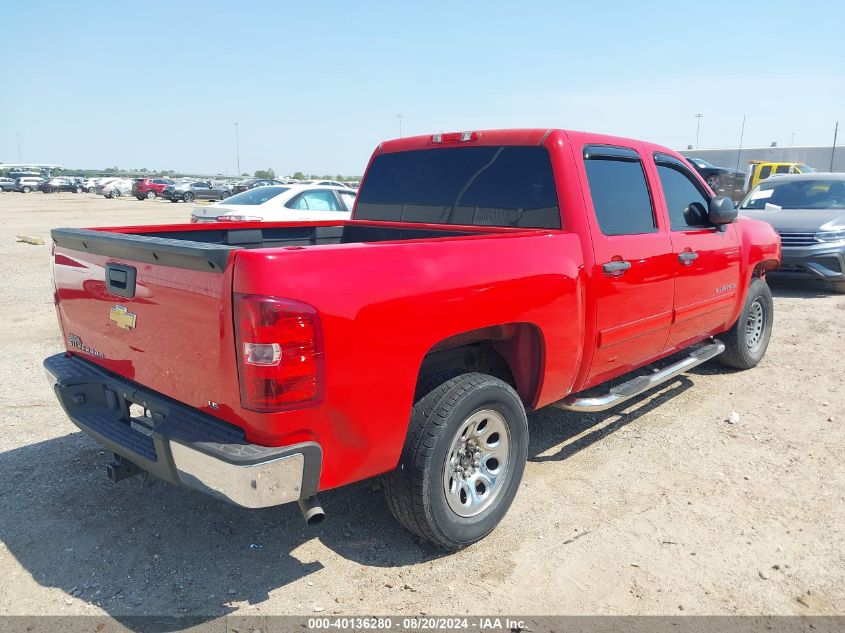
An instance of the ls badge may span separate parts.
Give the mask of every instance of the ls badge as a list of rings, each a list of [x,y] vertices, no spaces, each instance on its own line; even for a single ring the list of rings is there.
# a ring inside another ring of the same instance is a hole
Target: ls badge
[[[116,305],[110,309],[109,319],[117,324],[119,328],[126,330],[130,330],[136,327],[136,314],[127,311],[127,310],[124,306]]]

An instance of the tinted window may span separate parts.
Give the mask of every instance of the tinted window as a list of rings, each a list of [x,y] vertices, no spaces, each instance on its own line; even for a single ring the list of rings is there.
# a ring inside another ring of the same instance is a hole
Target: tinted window
[[[374,159],[359,193],[356,218],[363,219],[472,225],[560,228],[560,218],[555,185],[548,152],[545,148],[533,146],[476,147],[443,148],[383,154]]]
[[[780,165],[776,167],[775,172],[776,173],[780,174],[785,173],[789,173],[790,171],[790,166],[788,165]]]
[[[305,192],[288,205],[290,208],[320,211],[341,211],[336,198],[332,192],[328,190],[316,190]]]
[[[764,179],[769,177],[771,173],[771,166],[769,165],[765,165],[767,166],[763,166],[760,170],[759,177],[760,179]]]
[[[261,187],[253,188],[229,197],[225,202],[226,205],[259,205],[287,191],[288,187],[267,186],[269,187]]]
[[[670,225],[673,230],[683,230],[690,227],[703,227],[710,226],[707,216],[709,201],[701,192],[690,177],[679,167],[669,164],[658,164],[657,168],[668,210],[670,219]]]
[[[639,234],[653,232],[656,228],[651,200],[642,165],[639,160],[623,160],[607,157],[597,156],[586,159],[585,163],[593,205],[600,228],[605,235]]]

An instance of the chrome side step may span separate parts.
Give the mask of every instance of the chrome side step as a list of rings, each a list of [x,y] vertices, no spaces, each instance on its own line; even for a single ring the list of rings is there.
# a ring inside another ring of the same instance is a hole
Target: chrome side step
[[[576,394],[569,396],[549,406],[563,409],[581,412],[592,412],[603,411],[649,390],[672,379],[680,374],[721,354],[725,349],[725,344],[715,339],[713,342],[696,349],[685,358],[653,374],[639,376],[611,388],[607,394],[594,397],[580,397]]]

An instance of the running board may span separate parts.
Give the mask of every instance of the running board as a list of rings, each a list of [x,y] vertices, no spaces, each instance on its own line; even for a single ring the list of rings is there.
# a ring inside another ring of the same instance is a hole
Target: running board
[[[649,390],[674,378],[680,374],[717,356],[725,351],[725,345],[718,340],[714,341],[693,351],[685,358],[663,369],[652,374],[639,376],[611,388],[607,394],[594,397],[579,397],[576,393],[549,406],[572,411],[585,412],[594,412],[603,411]]]

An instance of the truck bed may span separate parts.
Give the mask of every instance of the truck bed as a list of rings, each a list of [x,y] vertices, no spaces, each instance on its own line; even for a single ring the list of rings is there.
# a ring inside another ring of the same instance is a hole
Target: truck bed
[[[385,223],[344,222],[332,223],[271,224],[251,222],[233,226],[221,225],[198,228],[194,225],[178,225],[166,227],[128,227],[93,229],[59,228],[52,231],[52,237],[57,246],[73,250],[155,264],[206,271],[222,271],[226,266],[231,252],[238,249],[253,249],[346,244],[355,243],[434,239],[513,231],[494,227],[475,227],[455,230],[424,226],[418,227]]]

